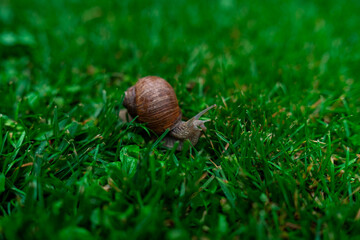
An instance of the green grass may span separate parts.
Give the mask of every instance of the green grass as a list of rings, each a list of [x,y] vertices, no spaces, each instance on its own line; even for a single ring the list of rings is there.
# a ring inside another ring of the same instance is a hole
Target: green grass
[[[143,239],[147,237],[173,239],[356,239],[360,234],[360,29],[360,1],[257,1],[202,1],[178,0],[171,3],[163,0],[146,1],[2,0],[0,7],[0,239]],[[166,149],[154,138],[148,135],[145,125],[121,122],[118,118],[124,91],[142,76],[157,75],[168,80],[175,88],[184,117],[189,118],[212,103],[219,106],[206,114],[208,131],[195,147],[187,146],[182,152]]]

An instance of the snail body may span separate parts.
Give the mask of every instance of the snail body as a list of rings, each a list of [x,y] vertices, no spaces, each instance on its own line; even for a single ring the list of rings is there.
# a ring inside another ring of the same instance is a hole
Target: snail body
[[[157,134],[160,134],[169,129],[169,133],[165,140],[165,146],[172,147],[176,141],[180,142],[177,150],[181,150],[183,142],[188,139],[194,147],[197,143],[200,136],[201,136],[202,130],[206,130],[204,123],[208,121],[199,120],[200,117],[215,105],[208,107],[186,122],[181,120],[182,114],[175,92],[169,83],[165,80],[159,77],[153,76],[149,76],[139,79],[137,83],[126,91],[123,103],[131,117],[135,117],[138,116],[137,120],[143,123],[147,123],[147,127],[152,130]]]

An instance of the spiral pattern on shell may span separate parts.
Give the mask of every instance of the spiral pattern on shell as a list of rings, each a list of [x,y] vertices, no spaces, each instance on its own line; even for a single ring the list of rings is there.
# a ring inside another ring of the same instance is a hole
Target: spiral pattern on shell
[[[160,134],[169,128],[170,130],[175,126],[178,121],[181,121],[181,112],[175,92],[169,83],[165,80],[156,76],[148,76],[138,80],[136,84],[128,89],[125,93],[125,96],[123,104],[128,110],[129,114],[133,117],[138,116],[137,120],[140,122],[147,123],[147,127],[153,130],[155,133]]]

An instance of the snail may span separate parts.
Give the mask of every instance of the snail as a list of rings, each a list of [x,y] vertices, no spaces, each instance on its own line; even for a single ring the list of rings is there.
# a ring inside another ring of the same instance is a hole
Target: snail
[[[206,129],[204,123],[209,121],[198,120],[200,117],[216,105],[213,105],[200,112],[192,118],[187,121],[182,121],[182,113],[174,90],[170,84],[165,80],[156,76],[149,76],[139,79],[135,85],[126,90],[123,104],[132,118],[138,116],[137,121],[143,123],[147,123],[146,126],[157,134],[161,134],[169,128],[169,133],[164,139],[164,146],[172,148],[177,140],[179,143],[177,150],[182,150],[183,142],[188,139],[194,147],[197,143],[199,138]]]

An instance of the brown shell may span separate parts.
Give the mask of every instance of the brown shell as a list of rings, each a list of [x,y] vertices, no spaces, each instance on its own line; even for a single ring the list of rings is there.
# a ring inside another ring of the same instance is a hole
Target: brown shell
[[[169,83],[165,80],[159,77],[153,76],[148,76],[138,80],[136,84],[125,92],[125,96],[123,104],[125,106],[132,117],[140,116],[136,119],[140,122],[147,123],[147,127],[151,129],[156,133],[159,134],[163,132],[168,128],[172,129],[177,122],[181,120],[181,112],[175,92]]]

